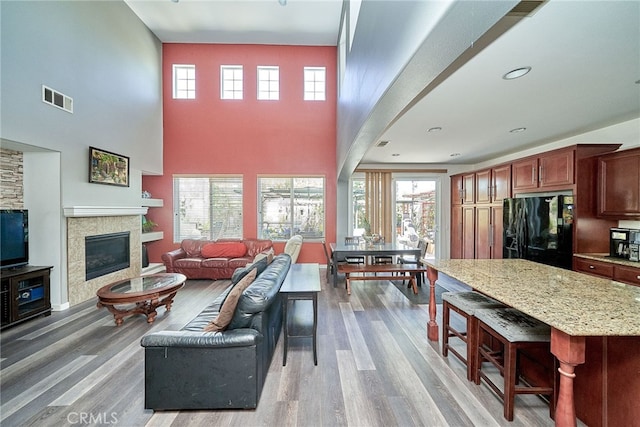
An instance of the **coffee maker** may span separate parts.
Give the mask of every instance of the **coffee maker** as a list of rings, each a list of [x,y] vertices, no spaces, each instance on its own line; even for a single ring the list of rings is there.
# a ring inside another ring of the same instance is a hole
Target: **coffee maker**
[[[640,259],[640,230],[636,229],[618,228],[610,228],[610,257],[620,258],[638,262]]]
[[[629,259],[629,247],[631,230],[623,228],[610,228],[610,256],[616,258]]]

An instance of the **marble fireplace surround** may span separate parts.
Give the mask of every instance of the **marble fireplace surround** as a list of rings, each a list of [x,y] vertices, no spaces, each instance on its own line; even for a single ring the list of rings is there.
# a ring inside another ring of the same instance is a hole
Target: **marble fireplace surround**
[[[113,282],[135,276],[140,275],[141,271],[141,218],[147,211],[147,207],[88,207],[79,206],[75,207],[64,208],[64,214],[67,219],[67,277],[69,304],[72,306],[81,302],[94,298],[99,288]],[[126,231],[130,231],[130,267],[89,280],[85,280],[85,237]]]

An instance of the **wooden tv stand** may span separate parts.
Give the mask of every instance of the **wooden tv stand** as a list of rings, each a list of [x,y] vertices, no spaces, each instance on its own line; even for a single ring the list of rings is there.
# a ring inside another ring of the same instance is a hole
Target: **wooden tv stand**
[[[42,314],[51,315],[50,290],[50,273],[52,266],[32,266],[28,265],[14,269],[6,269],[0,270],[0,305],[1,329],[11,326]]]

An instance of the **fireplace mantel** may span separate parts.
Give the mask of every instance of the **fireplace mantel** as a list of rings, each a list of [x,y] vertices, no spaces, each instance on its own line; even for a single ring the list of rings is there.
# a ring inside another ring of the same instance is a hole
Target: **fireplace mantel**
[[[103,206],[73,206],[64,208],[64,217],[91,217],[114,216],[146,215],[148,208],[139,206],[127,207]]]

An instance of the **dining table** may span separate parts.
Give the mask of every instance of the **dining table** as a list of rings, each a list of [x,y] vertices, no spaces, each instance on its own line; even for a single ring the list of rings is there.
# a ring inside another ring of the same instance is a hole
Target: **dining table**
[[[380,256],[401,256],[408,255],[413,256],[417,263],[420,260],[421,252],[419,248],[401,243],[378,243],[362,241],[356,244],[336,243],[330,243],[332,261],[334,266],[337,266],[339,262],[343,262],[346,258],[359,256],[364,257],[365,262],[373,257]],[[338,276],[337,268],[333,268],[333,286],[337,286]]]

